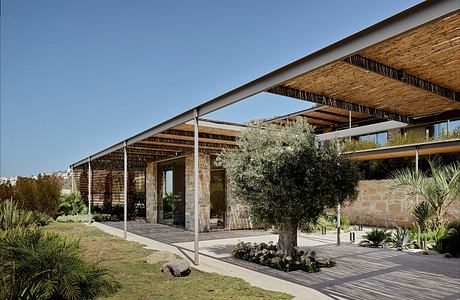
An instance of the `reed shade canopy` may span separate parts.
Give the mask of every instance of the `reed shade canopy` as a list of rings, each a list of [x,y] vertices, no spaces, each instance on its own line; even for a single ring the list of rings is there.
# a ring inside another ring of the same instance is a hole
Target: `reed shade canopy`
[[[131,171],[144,171],[149,162],[171,159],[180,157],[188,153],[193,153],[194,145],[194,127],[192,122],[188,122],[184,124],[178,125],[133,144],[127,146],[128,160],[128,169]],[[199,124],[199,149],[201,153],[215,154],[227,148],[236,148],[236,138],[244,127],[244,125],[234,123],[200,119]],[[122,171],[124,167],[124,150],[120,149],[91,160],[91,166],[93,170],[101,170]],[[76,167],[78,169],[86,169],[89,165],[83,164]]]
[[[460,13],[457,11],[449,15],[369,47],[353,55],[340,59],[284,82],[267,90],[268,92],[362,113],[370,116],[409,123],[415,123],[413,119],[453,111],[460,111]],[[324,124],[312,119],[311,123]]]
[[[353,126],[367,125],[384,121],[384,119],[371,116],[359,112],[346,110],[325,105],[318,105],[312,108],[285,115],[267,119],[265,121],[269,123],[273,123],[282,125],[287,122],[294,121],[300,117],[304,119],[314,127],[315,133],[321,133],[349,128],[350,116]]]

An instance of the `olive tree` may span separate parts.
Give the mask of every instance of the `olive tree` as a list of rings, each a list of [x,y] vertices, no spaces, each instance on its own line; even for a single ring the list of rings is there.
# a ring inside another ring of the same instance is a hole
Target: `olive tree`
[[[288,255],[292,255],[297,244],[297,230],[300,224],[316,221],[326,208],[334,208],[337,204],[356,198],[359,173],[356,163],[341,157],[336,147],[337,143],[332,142],[321,146],[310,125],[300,118],[282,126],[271,124],[257,124],[242,131],[238,141],[238,148],[222,152],[217,159],[217,163],[224,167],[231,180],[231,193],[234,198],[247,205],[251,217],[258,224],[266,226],[275,226],[279,231],[278,248]]]

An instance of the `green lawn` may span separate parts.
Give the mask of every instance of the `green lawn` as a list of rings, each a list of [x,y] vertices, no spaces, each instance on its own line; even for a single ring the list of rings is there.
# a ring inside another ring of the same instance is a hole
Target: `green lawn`
[[[189,277],[181,278],[169,277],[160,272],[161,264],[150,265],[143,262],[143,258],[154,252],[153,250],[145,249],[141,244],[124,240],[105,233],[99,229],[76,223],[53,223],[45,228],[80,239],[81,243],[85,250],[84,254],[88,259],[101,260],[110,267],[117,281],[121,282],[122,288],[109,299],[242,299],[292,299],[291,295],[264,290],[250,285],[241,279],[210,273],[204,273],[194,269]]]

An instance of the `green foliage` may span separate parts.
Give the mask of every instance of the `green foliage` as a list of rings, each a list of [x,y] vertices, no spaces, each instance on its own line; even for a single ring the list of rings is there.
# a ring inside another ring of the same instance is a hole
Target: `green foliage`
[[[443,240],[447,237],[448,233],[448,229],[443,225],[441,225],[436,228],[431,229],[426,232],[425,234],[426,236],[426,240],[431,243],[432,243],[432,248],[437,251],[442,251],[443,247]]]
[[[68,194],[62,197],[61,200],[58,212],[59,215],[74,215],[83,214],[87,213],[87,207],[84,200],[82,198],[80,192],[76,192]]]
[[[217,159],[216,164],[224,167],[232,182],[230,191],[234,198],[246,204],[250,214],[256,223],[266,226],[278,226],[289,223],[289,228],[292,232],[296,231],[299,224],[315,221],[323,212],[325,208],[335,208],[337,204],[356,197],[359,172],[354,162],[341,157],[336,147],[336,143],[328,143],[323,147],[318,147],[319,142],[308,123],[300,118],[295,122],[289,123],[284,126],[278,126],[274,124],[257,124],[242,131],[237,143],[239,147],[235,149],[223,151]]]
[[[62,215],[57,217],[56,220],[58,222],[83,222],[81,223],[86,222],[90,219],[89,218],[88,214],[79,214],[75,215]]]
[[[12,186],[8,183],[0,185],[0,200],[12,198],[20,205],[22,209],[29,211],[36,211],[46,213],[47,215],[54,216],[57,211],[60,202],[61,184],[60,179],[54,176],[40,176],[36,179],[33,178],[19,177],[15,186]]]
[[[442,238],[440,242],[441,246],[440,252],[443,253],[449,253],[457,257],[460,256],[460,220],[456,220],[451,222],[447,224],[447,235],[446,235]]]
[[[322,227],[326,227],[327,230],[332,230],[336,229],[337,218],[336,214],[332,213],[328,213],[322,216],[321,216],[314,222],[303,223],[299,225],[299,230],[306,233],[309,233],[321,230]],[[341,229],[344,231],[348,231],[350,226],[350,220],[347,215],[341,214],[340,222],[341,224]]]
[[[37,212],[26,211],[19,208],[18,204],[14,200],[11,199],[0,202],[0,231],[19,227],[24,227],[32,225],[44,225],[48,224],[52,220],[49,216],[43,213]]]
[[[425,136],[418,134],[417,134],[410,132],[406,132],[406,134],[399,134],[394,136],[390,139],[389,139],[385,145],[386,146],[397,146],[402,145],[419,143],[426,142],[427,142],[433,139],[428,138],[428,140]]]
[[[430,227],[430,223],[434,216],[435,216],[435,212],[432,208],[428,202],[424,201],[415,205],[412,211],[413,216],[415,217],[417,223],[420,227],[420,231],[424,232]]]
[[[241,242],[233,249],[232,255],[236,258],[252,262],[273,268],[285,271],[287,272],[297,270],[302,270],[310,273],[319,271],[321,267],[332,267],[336,263],[329,259],[318,261],[314,252],[296,250],[293,256],[286,255],[275,246],[273,242],[256,244]]]
[[[118,284],[112,280],[108,270],[97,262],[87,262],[82,259],[80,246],[78,241],[65,238],[55,233],[45,232],[39,228],[30,227],[28,228],[15,228],[0,232],[0,268],[2,287],[0,294],[0,299],[92,299],[98,296],[107,295],[116,291]]]
[[[10,181],[7,181],[3,183],[0,183],[0,201],[8,199],[13,198],[14,194],[14,187],[11,183]]]
[[[370,149],[377,148],[379,147],[379,145],[373,141],[366,141],[355,139],[343,139],[341,143],[341,148],[343,152],[351,152]]]
[[[376,247],[382,247],[388,242],[391,237],[391,232],[389,232],[385,229],[380,229],[376,228],[374,229],[373,229],[369,232],[367,234],[363,235],[363,241],[372,243],[371,244],[371,246]]]
[[[102,205],[97,205],[92,207],[92,212],[95,213],[95,218],[106,221],[118,221],[123,220],[124,216],[124,204],[112,204],[111,202],[107,202]],[[127,208],[128,220],[132,220],[139,216],[145,216],[145,192],[135,192],[133,196],[128,198],[128,206]]]
[[[169,219],[173,218],[172,213],[173,193],[166,193],[163,198],[163,218],[165,219]]]
[[[411,231],[407,230],[408,229],[398,227],[392,234],[392,235],[389,240],[389,241],[393,246],[399,250],[402,250],[407,248],[410,244]]]
[[[434,225],[437,226],[443,223],[444,212],[456,198],[460,193],[460,163],[458,162],[442,166],[438,161],[429,161],[431,177],[425,172],[416,172],[410,169],[398,170],[392,174],[392,183],[390,187],[390,193],[400,188],[405,188],[407,199],[413,199],[417,195],[421,195],[430,206],[435,213],[434,221]]]

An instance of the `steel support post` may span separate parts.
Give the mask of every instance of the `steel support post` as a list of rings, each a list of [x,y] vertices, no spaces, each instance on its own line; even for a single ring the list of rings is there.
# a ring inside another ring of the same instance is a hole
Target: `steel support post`
[[[92,222],[92,216],[91,212],[92,202],[92,172],[91,161],[91,157],[88,162],[88,224],[91,224]]]
[[[195,265],[199,265],[199,168],[199,156],[198,123],[198,112],[195,108],[194,115],[194,236],[194,249],[195,253],[194,260]]]
[[[126,240],[127,236],[127,223],[128,215],[127,217],[128,211],[127,209],[128,205],[128,163],[127,144],[125,140],[124,153],[124,237]]]
[[[74,172],[74,168],[72,165],[71,170],[71,192],[74,193],[75,191],[75,184],[74,180],[75,182]]]

